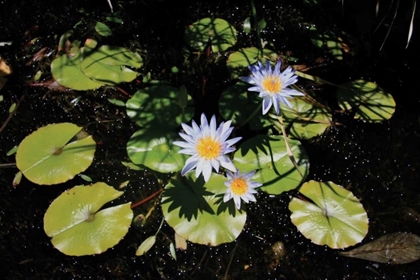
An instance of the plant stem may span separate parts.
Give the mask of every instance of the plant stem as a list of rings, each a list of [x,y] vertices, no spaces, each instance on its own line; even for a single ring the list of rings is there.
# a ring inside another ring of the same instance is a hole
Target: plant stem
[[[288,155],[290,159],[301,176],[304,177],[300,169],[299,168],[294,156],[291,150],[288,139],[285,129],[283,119],[281,115],[279,116],[277,116],[277,120],[279,121],[282,132],[285,142]]]
[[[151,195],[144,199],[132,205],[131,204],[131,209],[135,209],[134,208],[143,204],[147,202],[155,197],[160,194],[163,190],[163,188],[160,189]]]

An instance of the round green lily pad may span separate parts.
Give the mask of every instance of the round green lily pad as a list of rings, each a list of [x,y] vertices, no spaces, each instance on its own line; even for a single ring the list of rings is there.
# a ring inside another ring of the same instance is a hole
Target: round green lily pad
[[[304,148],[298,140],[289,139],[289,144],[302,176],[288,156],[286,146],[282,136],[271,136],[259,135],[246,141],[240,145],[239,149],[235,152],[233,160],[235,166],[242,171],[248,172],[254,170],[259,170],[253,178],[254,180],[264,185],[260,189],[270,194],[277,194],[294,189],[300,186],[305,179],[309,171],[309,161],[308,156]]]
[[[163,214],[167,222],[175,231],[179,235],[183,238],[191,242],[204,245],[215,246],[234,241],[242,231],[246,220],[246,215],[245,211],[240,211],[236,209],[233,200],[224,203],[222,199],[227,188],[224,184],[226,178],[217,174],[212,174],[209,181],[205,184],[201,175],[198,180],[194,180],[193,176],[187,178],[185,183],[179,181],[173,180],[166,186],[162,198],[162,208]]]
[[[291,108],[281,103],[280,106],[285,126],[289,129],[289,136],[298,139],[309,139],[323,133],[332,123],[332,115],[329,109],[313,104],[302,98],[288,98],[293,107]],[[281,130],[279,120],[271,118],[273,124],[280,132]]]
[[[340,107],[346,110],[355,109],[355,118],[370,122],[379,122],[390,119],[395,111],[396,104],[391,94],[390,94],[382,89],[375,83],[363,80],[357,80],[352,82],[341,85],[343,86],[337,92],[337,99]]]
[[[210,44],[213,52],[221,52],[225,51],[229,48],[236,44],[237,38],[237,32],[235,28],[226,21],[222,19],[218,18],[214,19],[208,18],[204,18],[189,26],[186,30],[185,35],[185,40],[191,47],[200,51],[203,51],[208,44],[210,39]]]
[[[102,83],[103,82],[94,81],[88,77],[82,72],[80,67],[81,55],[79,50],[74,56],[70,58],[65,54],[58,57],[53,60],[51,64],[51,72],[54,78],[60,85],[76,90],[87,90],[96,89],[106,84]]]
[[[130,159],[135,165],[142,165],[153,170],[164,173],[175,172],[182,169],[188,157],[187,155],[177,153],[181,148],[172,144],[172,143],[177,135],[175,131],[172,132],[170,128],[160,126],[150,130],[146,129],[140,129],[133,134],[127,144],[127,152]]]
[[[66,182],[87,169],[93,161],[96,145],[91,136],[87,136],[80,133],[83,128],[71,123],[59,123],[49,125],[42,127],[25,138],[20,144],[16,156],[16,162],[17,166],[28,180],[41,185],[51,185]]]
[[[243,71],[245,69],[250,65],[254,64],[259,60],[264,61],[265,63],[266,58],[276,62],[278,56],[276,53],[268,49],[263,49],[262,52],[256,47],[251,47],[247,48],[242,48],[237,51],[230,54],[226,63],[227,66],[231,73],[233,78],[237,78]]]
[[[118,191],[104,183],[100,182],[89,186],[76,186],[64,192],[54,200],[46,212],[44,218],[44,231],[51,239],[53,246],[63,253],[67,255],[77,256],[99,254],[116,245],[127,233],[133,217],[133,213],[130,207],[130,203],[114,206],[100,210],[105,204],[121,196],[123,192]]]
[[[368,219],[367,214],[359,200],[349,191],[340,186],[330,182],[319,182],[311,180],[302,185],[299,191],[303,195],[308,199],[293,198],[289,205],[289,210],[292,212],[291,217],[292,222],[305,237],[309,239],[314,243],[320,245],[326,245],[335,249],[349,247],[361,242],[368,232]]]

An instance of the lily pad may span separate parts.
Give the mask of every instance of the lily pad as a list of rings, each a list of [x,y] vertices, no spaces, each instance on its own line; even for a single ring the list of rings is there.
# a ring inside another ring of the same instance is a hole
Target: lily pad
[[[390,119],[395,111],[396,104],[391,94],[387,93],[376,84],[375,83],[363,80],[357,80],[352,82],[344,84],[339,89],[337,93],[337,99],[339,104],[342,109],[347,110],[351,109],[355,111],[355,118],[370,122],[379,122]]]
[[[26,137],[20,144],[16,156],[16,162],[17,166],[22,172],[27,179],[37,184],[46,185],[51,185],[65,182],[73,178],[78,174],[84,171],[89,167],[93,160],[96,144],[91,136],[87,136],[80,133],[83,128],[71,123],[61,123],[44,126]]]
[[[105,45],[98,48],[91,48],[86,45],[82,50],[82,54],[83,58],[80,64],[81,69],[84,74],[94,81],[110,85],[114,85],[120,83],[133,81],[138,75],[139,73],[129,68],[140,68],[143,63],[141,56],[123,47]]]
[[[242,231],[246,220],[246,215],[245,211],[236,209],[232,199],[226,203],[223,202],[223,197],[227,187],[224,184],[226,178],[217,174],[213,174],[210,179],[205,185],[202,176],[196,181],[193,176],[187,177],[186,182],[181,182],[173,179],[165,188],[162,199],[162,210],[166,221],[175,231],[179,235],[183,238],[191,242],[204,245],[215,246],[234,241]]]
[[[133,217],[133,213],[130,207],[130,203],[114,206],[100,210],[105,204],[121,196],[123,192],[118,191],[104,183],[100,182],[89,186],[76,186],[64,192],[52,202],[44,217],[44,230],[51,239],[53,246],[63,253],[67,255],[77,256],[99,254],[116,245],[127,233]]]
[[[153,130],[145,129],[141,129],[135,132],[127,143],[127,152],[131,161],[137,165],[141,165],[156,171],[164,173],[175,172],[181,170],[185,163],[187,156],[183,154],[179,154],[178,152],[181,148],[172,144],[172,143],[178,135],[174,129],[170,129],[166,126],[164,127],[157,127]]]
[[[236,44],[237,38],[237,32],[235,28],[226,21],[222,19],[218,18],[214,19],[208,18],[204,18],[189,26],[186,30],[185,35],[185,40],[189,46],[202,52],[209,43],[209,41],[213,52],[221,52],[225,51],[229,48]]]
[[[183,93],[178,89],[174,87],[166,85],[158,85],[138,90],[126,103],[127,115],[140,126],[162,130],[161,126],[176,128],[180,126],[182,122],[186,122],[192,118],[194,113],[192,106],[181,107],[179,104],[179,98]],[[191,101],[191,97],[187,94],[187,103]]]
[[[112,35],[112,31],[111,30],[105,23],[101,22],[97,22],[96,26],[95,24],[95,29],[98,34],[102,36],[108,36]]]
[[[77,90],[90,90],[98,88],[106,84],[96,81],[94,81],[85,75],[80,69],[81,55],[79,50],[74,56],[70,57],[65,54],[58,57],[53,60],[51,64],[51,71],[54,78],[60,85]]]
[[[300,171],[297,170],[287,153],[286,145],[282,136],[271,136],[259,135],[244,142],[235,153],[233,160],[235,167],[243,171],[259,170],[252,179],[264,185],[260,189],[270,194],[277,194],[294,189],[300,186],[307,176],[309,169],[309,162],[308,157],[304,148],[298,140],[293,140],[289,139],[289,144]]]
[[[293,109],[283,104],[280,105],[281,110],[285,126],[288,128],[289,136],[298,139],[309,139],[323,133],[332,123],[332,115],[329,109],[311,102],[305,99],[295,97],[293,98],[289,98],[290,103],[293,105]],[[281,132],[280,124],[277,118],[271,118],[272,124]]]
[[[332,182],[319,182],[311,180],[302,185],[299,191],[307,199],[293,198],[289,204],[289,210],[292,212],[291,217],[292,222],[304,236],[316,244],[321,245],[326,245],[334,249],[352,246],[362,241],[368,231],[368,219],[367,214],[362,205],[359,201],[351,192]]]
[[[253,92],[248,92],[249,85],[240,82],[224,90],[219,100],[219,111],[224,119],[231,120],[233,125],[237,126],[242,124],[253,114],[255,110],[259,110],[248,122],[249,128],[253,130],[259,130],[268,125],[270,125],[270,122],[267,117],[261,115],[260,110],[261,112],[260,106],[262,99],[258,97],[258,94]]]
[[[244,69],[245,69],[250,65],[256,64],[255,63],[260,60],[264,62],[267,58],[273,61],[276,61],[278,57],[276,53],[268,49],[263,49],[262,53],[258,48],[254,47],[247,48],[242,48],[237,51],[230,54],[227,61],[227,66],[231,73],[233,78],[240,76]]]

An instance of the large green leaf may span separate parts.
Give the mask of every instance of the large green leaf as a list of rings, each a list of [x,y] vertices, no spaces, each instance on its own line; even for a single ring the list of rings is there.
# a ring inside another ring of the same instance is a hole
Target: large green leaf
[[[72,123],[61,123],[48,125],[39,129],[28,136],[20,143],[16,156],[16,161],[17,167],[21,170],[25,177],[36,184],[51,185],[65,182],[87,169],[93,161],[96,145],[91,136],[86,136],[81,132],[82,128]]]
[[[337,91],[337,99],[340,107],[346,110],[355,109],[355,118],[370,122],[379,122],[390,119],[395,111],[396,104],[391,94],[387,93],[376,84],[375,83],[363,80],[358,80],[341,85],[343,86]]]
[[[289,144],[300,171],[300,173],[296,168],[288,155],[285,143],[282,136],[271,136],[259,135],[244,142],[235,153],[233,161],[236,167],[242,171],[248,172],[254,170],[259,170],[254,177],[255,181],[262,183],[261,189],[270,194],[278,194],[299,187],[308,174],[309,168],[309,161],[305,150],[299,141],[289,139]]]
[[[290,219],[302,234],[316,244],[321,245],[326,245],[332,248],[345,248],[361,242],[368,232],[368,219],[367,214],[359,200],[349,191],[331,182],[325,182],[309,181],[302,185],[299,192],[309,200],[294,197],[289,204],[289,209],[292,213]]]
[[[237,51],[230,54],[227,61],[227,67],[231,72],[233,78],[237,78],[243,71],[245,69],[250,65],[255,64],[258,60],[264,61],[268,59],[275,61],[277,60],[277,54],[269,49],[265,49],[261,52],[258,48],[254,47],[247,48],[242,48]]]
[[[309,139],[318,135],[324,132],[326,128],[330,126],[332,122],[332,115],[329,109],[321,106],[314,102],[302,98],[298,98],[288,98],[293,107],[291,108],[281,103],[280,105],[285,125],[288,129],[291,137],[299,139]],[[273,125],[281,132],[280,124],[276,116],[271,118]]]
[[[192,106],[181,107],[179,104],[179,98],[182,93],[177,88],[166,85],[158,85],[138,90],[126,103],[127,113],[128,116],[141,127],[146,127],[150,128],[161,129],[162,126],[176,128],[180,126],[182,122],[186,122],[192,118],[194,113]],[[187,96],[187,101],[191,100],[188,94]]]
[[[258,97],[258,93],[252,92],[248,92],[247,89],[250,86],[243,83],[238,83],[224,90],[219,100],[219,111],[223,118],[232,121],[232,124],[236,126],[241,125],[248,120],[249,127],[253,130],[259,130],[266,126],[270,124],[268,117],[262,116],[260,106],[262,99]],[[248,119],[254,112],[255,110],[259,110],[257,114],[255,114],[249,121]]]
[[[189,26],[186,30],[185,35],[185,39],[188,45],[195,49],[202,51],[208,44],[210,39],[210,44],[213,52],[221,52],[225,51],[229,48],[236,44],[237,38],[237,32],[235,28],[226,21],[218,18],[214,19],[208,18],[204,18]]]
[[[51,64],[51,72],[54,78],[60,85],[77,90],[87,90],[96,89],[104,85],[104,83],[98,81],[94,81],[88,77],[81,71],[80,67],[81,55],[79,50],[75,55],[70,58],[65,54],[58,57],[53,60]]]
[[[98,48],[91,48],[87,44],[82,50],[83,58],[80,65],[82,71],[86,76],[95,81],[106,84],[113,85],[120,83],[133,81],[137,76],[139,74],[128,67],[139,68],[142,66],[142,59],[140,55],[129,50],[123,47],[111,46],[105,45]]]
[[[180,148],[172,144],[172,143],[178,135],[173,128],[169,128],[168,126],[162,127],[163,126],[152,129],[141,129],[135,132],[127,143],[127,151],[130,158],[133,163],[144,166],[153,170],[164,173],[175,172],[181,170],[185,163],[187,156],[183,154],[179,154],[178,152]]]
[[[202,175],[198,180],[194,180],[193,176],[186,178],[186,182],[181,182],[173,179],[165,188],[162,199],[162,211],[167,222],[175,231],[179,235],[185,239],[195,243],[206,245],[215,246],[234,241],[242,231],[246,220],[246,215],[245,211],[236,209],[233,200],[223,203],[223,197],[227,188],[224,184],[226,178],[217,174],[212,174],[210,179],[205,185]]]
[[[106,203],[117,198],[123,194],[104,183],[99,182],[90,186],[76,186],[64,192],[52,202],[44,217],[44,230],[49,237],[53,237],[51,241],[55,248],[67,255],[79,256],[86,255],[99,254],[116,245],[127,233],[133,217],[133,213],[130,207],[130,203],[110,207],[99,211]]]

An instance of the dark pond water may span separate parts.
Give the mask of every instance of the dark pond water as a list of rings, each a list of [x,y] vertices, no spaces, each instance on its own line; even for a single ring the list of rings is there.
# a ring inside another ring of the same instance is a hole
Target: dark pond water
[[[322,135],[304,143],[311,161],[310,179],[335,182],[348,188],[360,199],[368,213],[370,224],[367,240],[373,240],[387,233],[402,231],[420,235],[420,157],[419,70],[419,35],[416,23],[410,46],[405,50],[411,5],[403,3],[383,50],[379,50],[388,29],[385,24],[372,34],[375,25],[375,7],[362,1],[345,2],[344,9],[338,1],[321,1],[323,5],[308,6],[297,1],[257,1],[257,14],[269,23],[262,36],[273,43],[278,53],[292,50],[297,63],[313,67],[312,74],[337,83],[360,78],[377,82],[394,96],[398,107],[392,119],[382,124],[367,124],[338,113],[334,117],[343,124],[331,128]],[[7,279],[262,279],[420,279],[420,261],[403,265],[381,264],[339,256],[339,251],[316,245],[302,236],[290,221],[289,195],[271,197],[262,193],[257,196],[258,204],[249,204],[247,224],[244,231],[234,243],[213,247],[190,244],[187,251],[177,251],[177,261],[170,256],[167,236],[173,236],[173,230],[165,224],[153,249],[143,257],[135,257],[135,252],[142,240],[155,233],[161,219],[160,210],[156,210],[145,227],[131,227],[128,234],[118,245],[101,255],[85,257],[67,257],[53,248],[43,230],[43,216],[50,203],[66,188],[85,183],[80,176],[63,185],[51,187],[33,185],[24,179],[16,189],[11,186],[16,168],[0,168],[0,274]],[[14,157],[5,154],[32,131],[46,124],[69,121],[84,127],[99,144],[93,165],[85,172],[95,181],[103,181],[115,186],[130,179],[123,201],[137,201],[163,187],[149,171],[133,171],[127,169],[119,163],[127,160],[125,143],[137,128],[121,108],[108,103],[107,98],[129,99],[122,91],[110,87],[88,92],[54,92],[45,87],[29,86],[27,81],[38,69],[48,70],[51,59],[30,63],[31,57],[42,47],[55,48],[59,37],[80,20],[83,27],[78,35],[85,38],[93,34],[92,24],[109,14],[108,1],[31,1],[23,5],[18,1],[0,0],[0,42],[13,41],[11,46],[0,47],[0,55],[10,63],[15,72],[1,92],[5,100],[0,103],[1,124],[7,119],[10,103],[20,101],[20,107],[0,135],[0,163],[14,163]],[[204,59],[194,61],[175,76],[169,69],[174,65],[183,65],[183,33],[186,25],[208,16],[224,18],[240,30],[243,20],[252,14],[249,1],[185,1],[183,5],[174,1],[146,1],[112,1],[116,13],[124,22],[105,43],[133,48],[138,47],[145,51],[144,73],[151,72],[154,77],[167,80],[176,86],[185,85],[195,100],[198,113],[215,113],[218,95],[231,81],[223,63],[210,63]],[[325,51],[318,50],[312,45],[304,26],[310,22],[321,28],[328,26],[347,31],[355,49],[355,55],[336,61]],[[330,95],[334,88],[321,86],[316,88],[331,107],[336,107]],[[254,45],[256,37],[240,32],[238,45]],[[272,247],[282,241],[286,253],[282,260],[273,255]],[[143,85],[139,82],[120,86],[123,91],[132,94]],[[144,213],[154,205],[153,201],[135,210],[136,214]],[[70,102],[77,97],[82,97],[76,107]],[[301,86],[311,88],[312,84],[302,81]],[[385,7],[392,1],[381,1]]]

